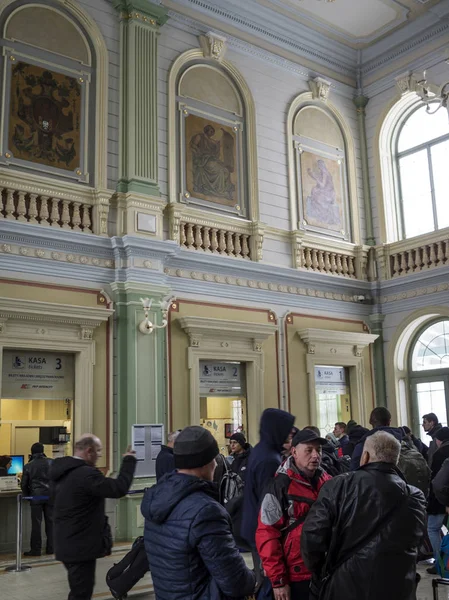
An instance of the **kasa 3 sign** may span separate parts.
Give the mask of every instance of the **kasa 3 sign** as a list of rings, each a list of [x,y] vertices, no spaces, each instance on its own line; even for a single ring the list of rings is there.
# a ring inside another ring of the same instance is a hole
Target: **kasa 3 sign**
[[[73,399],[74,383],[74,360],[73,355],[48,352],[33,352],[5,350],[3,354],[2,385],[1,390],[3,399],[39,399],[58,400]]]

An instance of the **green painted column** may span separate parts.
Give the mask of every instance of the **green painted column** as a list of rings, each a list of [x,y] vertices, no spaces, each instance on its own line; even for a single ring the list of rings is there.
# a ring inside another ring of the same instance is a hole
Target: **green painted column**
[[[383,322],[385,318],[385,315],[379,314],[374,314],[369,317],[369,320],[371,328],[371,333],[379,336],[378,338],[374,343],[373,351],[375,384],[376,394],[376,406],[387,406],[386,379],[383,330]]]
[[[121,25],[121,99],[120,111],[121,115],[120,136],[121,141],[118,192],[131,192],[160,197],[158,182],[158,133],[157,110],[157,40],[159,27],[167,21],[167,9],[146,0],[114,0],[114,7],[120,11]]]
[[[366,107],[369,101],[368,97],[361,95],[354,98],[353,101],[356,107],[358,118],[360,145],[361,161],[365,211],[366,233],[366,244],[372,246],[376,245],[376,241],[374,236],[371,192],[369,178],[369,168],[366,131]]]
[[[115,283],[111,285],[115,310],[114,387],[116,393],[114,426],[116,451],[114,468],[117,470],[121,460],[121,455],[131,441],[131,431],[134,424],[154,424],[163,423],[167,428],[166,373],[166,329],[156,329],[153,333],[146,335],[141,333],[138,328],[140,323],[144,320],[144,312],[140,298],[153,298],[153,305],[148,317],[152,322],[160,325],[162,321],[161,300],[169,292],[166,288],[127,283]],[[123,497],[118,504],[116,537],[120,540],[130,540],[143,533],[143,520],[140,514],[141,495]],[[133,489],[142,489],[153,484],[154,480],[150,478],[135,478],[133,484]]]

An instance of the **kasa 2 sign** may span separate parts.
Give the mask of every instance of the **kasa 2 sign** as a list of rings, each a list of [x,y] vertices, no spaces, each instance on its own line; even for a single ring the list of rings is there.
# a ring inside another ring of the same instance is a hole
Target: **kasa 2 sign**
[[[39,399],[58,400],[73,399],[74,383],[74,355],[48,352],[34,352],[5,350],[3,354],[2,385],[1,394],[4,399]]]
[[[200,361],[200,396],[219,396],[240,395],[242,392],[241,363],[224,363]]]

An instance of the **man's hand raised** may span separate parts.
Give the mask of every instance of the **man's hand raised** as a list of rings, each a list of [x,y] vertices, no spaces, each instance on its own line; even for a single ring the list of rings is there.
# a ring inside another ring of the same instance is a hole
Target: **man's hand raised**
[[[123,455],[123,457],[127,456],[131,456],[135,457],[136,456],[136,452],[133,450],[131,445],[130,444],[127,448],[126,452]]]

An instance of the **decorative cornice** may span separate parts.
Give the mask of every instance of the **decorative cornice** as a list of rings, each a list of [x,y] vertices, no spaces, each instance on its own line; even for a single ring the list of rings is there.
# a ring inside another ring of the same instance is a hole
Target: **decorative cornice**
[[[154,4],[148,0],[113,0],[113,5],[115,9],[121,13],[121,18],[127,20],[137,20],[155,27],[164,25],[168,19],[168,10],[162,6]]]
[[[398,302],[403,302],[405,300],[413,299],[432,294],[444,292],[449,290],[449,283],[442,283],[440,284],[430,285],[426,287],[422,287],[417,289],[413,289],[385,295],[380,296],[379,301],[382,304],[390,303],[400,301]]]
[[[255,351],[261,352],[261,344],[277,331],[277,324],[267,324],[229,321],[227,320],[201,317],[184,317],[178,320],[181,327],[189,336],[191,347],[199,347],[203,338],[207,337],[216,339],[225,337],[227,339],[237,341],[252,341]]]
[[[29,258],[36,258],[81,265],[113,269],[115,265],[113,260],[69,252],[64,252],[36,247],[6,243],[0,243],[0,254],[4,254]]]

